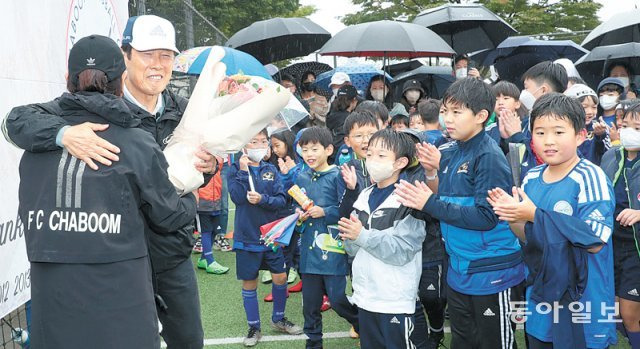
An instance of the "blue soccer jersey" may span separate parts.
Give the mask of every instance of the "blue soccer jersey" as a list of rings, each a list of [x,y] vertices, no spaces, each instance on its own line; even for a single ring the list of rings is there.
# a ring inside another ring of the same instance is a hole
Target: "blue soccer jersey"
[[[589,232],[600,238],[604,244],[600,252],[588,254],[588,278],[583,295],[579,302],[587,308],[574,312],[582,314],[590,313],[590,320],[583,320],[586,344],[590,348],[603,348],[616,342],[616,334],[615,325],[612,321],[614,310],[613,250],[610,241],[613,229],[613,215],[615,207],[615,199],[612,186],[602,169],[585,159],[581,159],[572,171],[562,180],[552,183],[545,183],[542,177],[547,165],[542,165],[530,170],[523,181],[523,189],[535,205],[540,209],[562,213],[585,222],[590,228]],[[552,342],[553,311],[543,315],[547,310],[542,304],[539,308],[543,311],[537,311],[538,304],[531,299],[531,288],[528,288],[526,296],[528,315],[525,332],[543,341]],[[580,236],[568,237],[570,243],[581,245]]]

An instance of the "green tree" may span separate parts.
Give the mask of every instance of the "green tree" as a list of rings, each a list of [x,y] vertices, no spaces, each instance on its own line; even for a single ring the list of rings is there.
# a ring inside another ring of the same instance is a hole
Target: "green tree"
[[[528,35],[563,32],[570,32],[591,30],[600,23],[596,13],[602,5],[592,0],[536,0],[532,1],[522,0],[477,0],[469,2],[481,3],[514,27],[522,35]],[[412,21],[421,11],[447,3],[458,3],[462,1],[422,0],[393,0],[389,1],[369,0],[352,0],[354,4],[361,5],[361,10],[356,13],[347,15],[343,18],[343,22],[348,25],[386,19]],[[569,33],[562,36],[569,37],[579,43],[585,35],[574,35]]]
[[[276,17],[298,17],[311,15],[316,9],[312,6],[301,6],[298,0],[192,0],[192,6],[219,29],[227,38],[239,30],[250,25],[254,22]],[[176,39],[178,48],[182,50],[187,48],[185,32],[185,3],[181,0],[146,0],[146,13],[160,16],[167,19],[173,23],[176,29]],[[199,46],[223,44],[227,41],[201,18],[194,13],[193,17],[195,46]],[[129,11],[132,16],[137,13],[137,2],[129,2]]]

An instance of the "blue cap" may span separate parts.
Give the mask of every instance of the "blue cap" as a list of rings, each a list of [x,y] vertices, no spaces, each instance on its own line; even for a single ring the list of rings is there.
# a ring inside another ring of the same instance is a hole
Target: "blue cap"
[[[621,90],[624,91],[625,87],[624,83],[619,79],[614,77],[609,77],[604,79],[599,83],[599,84],[596,92],[599,93],[602,87],[608,84],[612,84],[620,86]]]

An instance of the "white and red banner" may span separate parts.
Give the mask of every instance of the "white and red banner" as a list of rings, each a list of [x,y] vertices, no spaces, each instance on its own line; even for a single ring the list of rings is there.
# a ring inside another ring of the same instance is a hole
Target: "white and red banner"
[[[66,88],[65,78],[69,50],[80,38],[93,34],[109,36],[119,44],[128,18],[128,0],[30,0],[4,0],[0,18],[3,48],[0,53],[0,120],[4,118],[13,107],[25,104],[48,101],[62,94]],[[21,152],[0,136],[0,318],[30,299],[30,283],[29,264],[25,254],[24,226],[17,215],[19,178],[18,171]]]

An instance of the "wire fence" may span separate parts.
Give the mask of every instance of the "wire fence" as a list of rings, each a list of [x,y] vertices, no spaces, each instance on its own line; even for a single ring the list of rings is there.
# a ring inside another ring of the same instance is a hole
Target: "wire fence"
[[[22,305],[12,312],[0,320],[0,325],[1,329],[0,334],[0,349],[19,349],[26,348],[28,347],[21,344],[26,338],[25,334],[21,332],[27,329],[27,309],[26,305]]]

